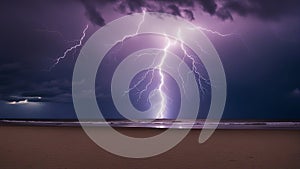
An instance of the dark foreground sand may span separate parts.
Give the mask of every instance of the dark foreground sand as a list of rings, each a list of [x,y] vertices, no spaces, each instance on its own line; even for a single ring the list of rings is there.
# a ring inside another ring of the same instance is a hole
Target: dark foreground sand
[[[148,169],[193,169],[191,168],[203,169],[300,169],[300,130],[217,130],[211,138],[205,143],[200,145],[197,141],[200,130],[192,130],[188,136],[179,144],[176,147],[165,153],[151,158],[141,159],[131,159],[119,157],[109,153],[100,148],[87,137],[80,127],[39,127],[17,126],[0,126],[0,169],[36,169],[111,169],[109,168]],[[152,135],[158,132],[158,129],[148,129],[124,128],[119,130],[130,135]]]

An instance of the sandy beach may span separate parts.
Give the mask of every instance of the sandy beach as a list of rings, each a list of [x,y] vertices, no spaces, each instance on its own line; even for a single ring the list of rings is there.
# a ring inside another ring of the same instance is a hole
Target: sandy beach
[[[201,169],[262,169],[300,169],[300,130],[217,130],[211,138],[202,145],[197,142],[200,130],[192,130],[186,138],[179,144],[169,151],[154,157],[143,159],[130,159],[117,156],[109,153],[97,146],[83,131],[80,127],[62,127],[0,126],[0,169],[89,169],[112,169],[117,168],[140,169]],[[128,128],[120,128],[118,130],[129,135],[142,137],[154,135],[162,131],[158,129]]]

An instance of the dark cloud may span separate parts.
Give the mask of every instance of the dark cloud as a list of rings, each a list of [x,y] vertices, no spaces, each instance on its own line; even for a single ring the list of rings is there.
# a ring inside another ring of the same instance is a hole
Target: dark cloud
[[[104,26],[105,22],[101,14],[96,7],[105,4],[110,4],[114,5],[116,11],[125,14],[131,14],[137,12],[141,12],[143,8],[151,12],[159,12],[166,13],[185,18],[189,20],[194,20],[194,10],[199,9],[213,16],[216,16],[222,20],[234,20],[233,14],[246,17],[247,16],[254,16],[260,19],[265,20],[276,20],[285,15],[296,13],[298,13],[298,9],[300,5],[300,1],[294,0],[288,0],[283,2],[277,3],[273,1],[269,0],[259,1],[261,0],[244,0],[246,1],[238,0],[198,0],[194,1],[190,0],[126,0],[115,0],[111,1],[101,0],[95,0],[93,1],[82,1],[87,11],[88,16],[92,22],[100,26]]]
[[[203,10],[203,11],[207,12],[212,15],[214,15],[216,13],[217,5],[215,1],[216,0],[198,0],[197,2],[199,3]]]
[[[220,19],[225,20],[230,19],[228,20],[233,20],[233,18],[231,12],[229,10],[223,8],[219,9],[216,13],[216,17],[217,15]]]
[[[115,10],[116,11],[123,14],[130,14],[138,12],[142,12],[144,8],[145,9],[150,12],[157,12],[166,13],[186,18],[193,21],[194,17],[193,12],[191,11],[195,4],[194,1],[188,0],[187,1],[181,0],[177,0],[173,1],[169,0],[146,0],[115,0],[111,1],[101,0],[94,0],[90,1],[82,1],[87,12],[88,16],[91,21],[92,22],[100,26],[104,26],[105,22],[100,12],[97,7],[99,7],[99,9],[104,5],[109,4],[113,5]],[[211,11],[211,9],[210,9],[206,11]],[[205,4],[204,1],[203,4]],[[184,14],[186,15],[181,15]]]
[[[175,5],[169,5],[168,8],[172,11],[170,13],[175,16],[181,16],[180,10],[179,7],[178,7]]]
[[[245,16],[252,15],[261,19],[266,20],[276,20],[281,18],[282,16],[296,13],[300,12],[298,10],[300,6],[300,1],[296,0],[288,0],[280,2],[276,2],[271,0],[263,0],[265,1],[257,0],[249,0],[245,1],[235,0],[229,0],[227,1],[223,1],[222,4],[221,10],[226,11],[230,13],[235,13],[241,16]]]
[[[189,19],[190,20],[194,20],[195,19],[194,16],[193,12],[189,10],[185,9],[183,11],[185,18]]]
[[[142,0],[138,1],[138,0],[135,1],[131,0],[127,0],[123,2],[126,4],[127,4],[127,6],[131,12],[139,12],[141,11],[141,7],[147,6],[146,5],[146,1]]]
[[[86,15],[87,15],[91,22],[99,26],[103,26],[105,25],[105,21],[101,14],[97,9],[95,3],[94,5],[93,1],[87,0],[83,0],[81,1],[84,6],[86,10]]]

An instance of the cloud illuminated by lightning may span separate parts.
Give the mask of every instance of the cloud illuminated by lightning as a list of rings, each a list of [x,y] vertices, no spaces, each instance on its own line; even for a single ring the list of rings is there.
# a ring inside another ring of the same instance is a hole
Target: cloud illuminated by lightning
[[[28,104],[37,104],[38,101],[39,103],[42,99],[42,97],[38,96],[10,96],[10,99],[8,100],[11,100],[6,103],[12,105]]]
[[[25,104],[29,103],[28,100],[29,99],[24,99],[26,100],[16,101],[7,102],[7,104],[15,105],[20,104]]]

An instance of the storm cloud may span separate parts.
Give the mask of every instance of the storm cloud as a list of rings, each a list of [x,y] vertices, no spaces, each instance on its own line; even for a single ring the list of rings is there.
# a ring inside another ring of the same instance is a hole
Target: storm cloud
[[[84,6],[86,10],[86,14],[88,18],[89,18],[91,22],[99,26],[103,26],[105,25],[105,21],[101,14],[97,9],[95,6],[93,1],[85,1],[83,0],[81,1]]]
[[[191,0],[127,0],[115,0],[111,1],[105,0],[91,0],[87,1],[81,1],[86,10],[87,15],[91,22],[97,25],[102,26],[105,24],[105,20],[102,16],[100,10],[97,8],[107,4],[115,6],[115,10],[123,14],[130,14],[138,12],[142,12],[143,8],[150,12],[157,12],[166,13],[185,18],[189,20],[195,20],[194,11],[199,10],[212,16],[215,16],[222,20],[234,20],[234,14],[245,17],[250,16],[256,17],[263,20],[275,20],[279,19],[283,16],[298,13],[297,9],[299,8],[300,2],[296,0],[288,0],[280,3],[269,0],[262,1],[258,0],[248,0],[244,1],[236,0]]]

